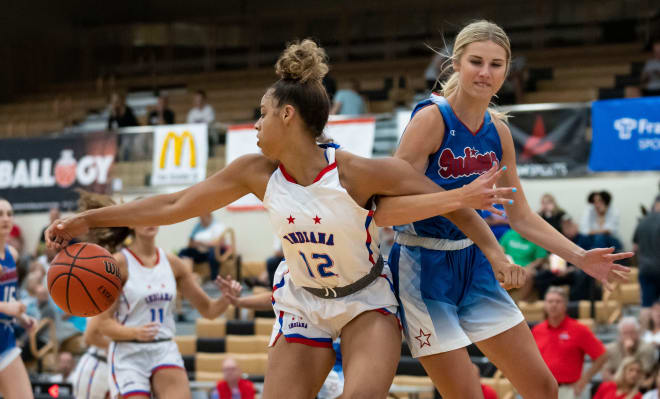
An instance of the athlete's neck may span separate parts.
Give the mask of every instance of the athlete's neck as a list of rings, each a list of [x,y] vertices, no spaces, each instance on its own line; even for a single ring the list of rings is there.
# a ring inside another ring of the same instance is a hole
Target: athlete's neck
[[[4,260],[6,257],[6,241],[7,241],[5,237],[0,237],[0,260]]]
[[[487,111],[490,100],[471,96],[464,91],[458,89],[455,93],[448,97],[447,100],[451,106],[453,111],[463,124],[465,124],[471,131],[476,132],[481,127],[484,116]]]
[[[156,262],[157,248],[155,244],[155,239],[148,240],[140,239],[136,238],[132,244],[128,248],[137,255],[146,266],[154,266]]]
[[[306,186],[312,184],[315,179],[318,175],[328,164],[323,154],[324,150],[317,145],[314,140],[298,140],[288,147],[285,153],[281,155],[279,161],[286,169],[287,173],[291,176],[301,185]]]

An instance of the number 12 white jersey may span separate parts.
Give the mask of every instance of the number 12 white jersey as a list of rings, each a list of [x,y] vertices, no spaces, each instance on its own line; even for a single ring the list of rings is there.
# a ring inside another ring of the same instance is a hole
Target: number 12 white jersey
[[[338,169],[335,160],[335,150],[338,146],[331,144],[323,145],[328,166],[322,170],[310,186],[301,186],[286,171],[285,167],[281,164],[270,177],[264,197],[264,204],[268,211],[272,225],[281,241],[284,255],[294,283],[299,287],[328,288],[345,286],[354,282],[369,273],[379,256],[377,237],[377,228],[373,220],[373,210],[367,210],[358,205],[340,183]]]
[[[157,261],[155,267],[145,267],[139,257],[127,248],[121,250],[126,259],[128,268],[128,279],[123,288],[116,314],[117,320],[124,325],[136,327],[153,322],[160,323],[160,328],[155,339],[162,339],[173,338],[175,334],[175,324],[173,313],[176,301],[177,287],[173,271],[165,253],[162,249],[157,248]]]

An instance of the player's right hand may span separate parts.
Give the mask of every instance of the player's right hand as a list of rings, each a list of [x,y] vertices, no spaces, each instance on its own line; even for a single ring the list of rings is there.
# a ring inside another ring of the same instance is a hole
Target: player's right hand
[[[136,335],[135,340],[143,342],[149,342],[154,340],[158,332],[160,327],[159,323],[152,322],[141,326],[136,328]]]
[[[492,267],[497,280],[499,281],[502,287],[506,290],[522,287],[529,277],[524,268],[520,266],[506,261],[501,262],[496,262],[492,263]]]
[[[90,230],[84,218],[78,215],[76,215],[68,218],[55,220],[48,228],[45,234],[46,244],[48,248],[58,250],[66,246],[72,238],[85,234]]]
[[[5,309],[5,313],[10,316],[17,317],[24,313],[26,309],[26,305],[24,303],[16,301],[12,301],[7,303]]]
[[[493,163],[492,167],[486,172],[470,183],[460,188],[462,192],[461,199],[463,206],[467,208],[480,209],[484,209],[500,216],[504,214],[501,210],[494,208],[493,204],[512,204],[513,200],[506,197],[518,189],[511,187],[493,188],[501,175],[506,169],[506,167],[498,169],[498,163]]]

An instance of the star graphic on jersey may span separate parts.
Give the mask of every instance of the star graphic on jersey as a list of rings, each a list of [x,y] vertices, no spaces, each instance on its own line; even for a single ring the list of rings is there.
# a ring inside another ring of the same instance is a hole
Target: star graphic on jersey
[[[422,329],[420,327],[420,333],[419,335],[415,337],[419,342],[420,346],[420,348],[424,347],[426,345],[431,346],[429,341],[431,334],[429,333],[424,333]]]
[[[318,216],[317,214],[315,218],[314,219],[313,217],[315,224],[321,224],[321,219],[323,218],[318,217]]]
[[[296,224],[294,223],[295,219],[295,218],[290,215],[288,218],[285,218],[288,220],[289,224]]]
[[[147,285],[147,289],[151,289],[151,285]]]

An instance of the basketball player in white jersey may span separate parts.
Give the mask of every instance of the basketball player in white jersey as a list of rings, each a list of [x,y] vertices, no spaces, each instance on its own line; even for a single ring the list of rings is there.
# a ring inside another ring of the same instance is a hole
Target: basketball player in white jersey
[[[74,397],[88,399],[108,399],[110,395],[109,382],[108,384],[109,369],[107,358],[107,349],[111,341],[105,336],[99,332],[99,324],[100,318],[97,316],[88,319],[83,336],[85,342],[88,346],[87,351],[82,355],[77,364],[74,374],[73,381]]]
[[[175,255],[167,253],[155,245],[155,237],[158,231],[158,227],[136,227],[133,232],[134,239],[130,245],[114,255],[124,283],[121,295],[111,308],[97,317],[100,323],[98,332],[112,340],[108,349],[109,383],[112,398],[149,397],[153,394],[160,399],[190,398],[190,390],[181,355],[173,339],[175,332],[174,310],[178,285],[183,294],[200,313],[204,317],[211,319],[215,318],[225,311],[229,302],[224,296],[212,301],[197,284],[189,268]],[[234,281],[234,296],[240,291],[240,286]]]
[[[293,398],[307,399],[316,395],[336,360],[331,341],[340,335],[345,377],[344,397],[386,397],[400,358],[401,335],[390,271],[380,258],[372,202],[375,195],[408,195],[425,191],[431,182],[403,161],[392,158],[368,159],[356,156],[330,145],[317,146],[328,118],[330,103],[321,81],[328,70],[325,52],[309,39],[289,45],[277,62],[276,70],[280,78],[261,99],[261,116],[256,124],[258,144],[264,154],[244,155],[204,181],[180,192],[155,196],[117,206],[87,212],[52,223],[47,232],[47,245],[56,249],[93,227],[118,226],[144,226],[176,223],[222,207],[249,193],[253,193],[264,202],[275,230],[281,239],[286,260],[276,271],[273,304],[278,317],[274,326],[263,394],[264,399]],[[488,254],[503,253],[485,222],[470,208],[493,209],[492,204],[508,201],[500,196],[512,193],[510,188],[492,189],[499,173],[495,167],[463,189],[417,196],[416,205],[433,214],[446,214]],[[518,285],[524,272],[505,261],[492,263],[504,282]]]

